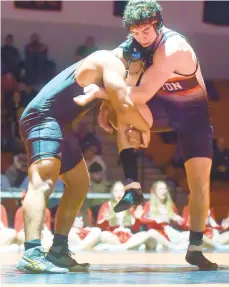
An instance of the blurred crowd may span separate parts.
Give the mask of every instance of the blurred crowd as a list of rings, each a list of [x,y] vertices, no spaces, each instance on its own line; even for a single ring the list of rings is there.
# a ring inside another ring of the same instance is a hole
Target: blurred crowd
[[[1,83],[1,152],[8,152],[13,153],[13,162],[1,176],[1,188],[6,189],[10,187],[26,187],[27,181],[27,164],[25,151],[23,143],[20,138],[19,131],[19,120],[25,108],[47,82],[56,75],[56,66],[54,62],[50,60],[48,55],[49,47],[43,42],[37,33],[33,33],[30,38],[29,43],[26,44],[24,50],[24,58],[20,53],[14,43],[14,38],[12,34],[6,35],[4,42],[1,48]],[[96,190],[100,182],[100,175],[105,181],[105,171],[106,167],[104,162],[99,155],[101,154],[101,145],[99,141],[93,133],[89,132],[86,123],[82,123],[76,132],[76,136],[80,143],[87,162],[92,174],[93,185]],[[78,47],[72,61],[78,61],[93,52],[97,49],[95,45],[93,37],[87,37],[84,43]],[[58,187],[63,189],[60,182]],[[99,188],[104,188],[103,185]]]
[[[124,185],[120,182],[115,182],[111,188],[111,199],[100,206],[97,217],[94,217],[90,208],[85,203],[82,207],[73,224],[68,237],[69,246],[71,250],[92,250],[102,251],[106,250],[113,251],[138,250],[182,250],[187,248],[189,236],[189,209],[187,204],[184,208],[180,216],[176,206],[171,197],[168,185],[163,181],[157,181],[152,186],[150,190],[150,200],[139,206],[116,214],[113,209],[124,193]],[[207,249],[212,249],[229,250],[229,209],[228,216],[219,223],[214,219],[214,210],[210,209],[207,218],[203,241],[203,247]],[[1,247],[5,247],[23,249],[24,238],[25,240],[22,211],[22,207],[19,207],[14,218],[14,228],[9,228],[6,209],[1,204],[0,241]],[[53,229],[55,226],[55,213],[52,217],[50,209],[46,208],[44,223],[42,233],[42,245],[47,249],[51,246],[53,238]],[[24,200],[25,192],[21,199],[21,204]]]

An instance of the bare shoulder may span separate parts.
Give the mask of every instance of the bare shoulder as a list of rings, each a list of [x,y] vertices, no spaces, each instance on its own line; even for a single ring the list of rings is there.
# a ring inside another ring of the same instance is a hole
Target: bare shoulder
[[[166,42],[160,45],[156,51],[153,57],[153,62],[155,67],[156,64],[156,66],[160,67],[161,70],[168,70],[166,69],[170,66],[174,68],[172,69],[175,70],[176,66],[176,62],[177,62],[180,56],[180,52],[178,43],[175,41],[166,41]]]
[[[167,40],[162,44],[157,49],[154,57],[157,58],[168,58],[173,57],[177,55],[178,55],[181,50],[182,42],[183,39],[182,38],[178,36],[175,36]]]
[[[185,64],[186,61],[190,62],[196,62],[196,58],[195,53],[193,49],[187,41],[181,36],[179,35],[175,35],[177,36],[172,37],[167,40],[161,45],[159,47],[156,52],[154,56],[154,61],[159,63],[170,61],[174,61],[177,63],[176,66],[177,68],[177,64],[182,62]]]

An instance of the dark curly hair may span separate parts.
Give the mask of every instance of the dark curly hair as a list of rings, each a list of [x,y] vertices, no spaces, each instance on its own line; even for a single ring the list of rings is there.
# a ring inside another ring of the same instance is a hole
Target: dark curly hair
[[[156,19],[157,23],[155,23],[155,28],[157,32],[159,32],[163,25],[163,23],[161,13],[162,8],[161,7],[155,0],[130,0],[127,4],[124,11],[123,20],[123,24],[129,29],[132,27],[150,23]]]

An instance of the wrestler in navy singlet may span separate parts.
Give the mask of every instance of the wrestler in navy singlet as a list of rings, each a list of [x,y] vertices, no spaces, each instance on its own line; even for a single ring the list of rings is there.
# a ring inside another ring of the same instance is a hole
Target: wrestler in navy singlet
[[[36,97],[29,103],[22,115],[20,121],[20,134],[25,144],[28,157],[28,164],[30,165],[41,158],[54,157],[60,158],[62,162],[61,167],[61,173],[67,172],[82,160],[82,154],[76,137],[74,134],[72,127],[72,121],[81,115],[87,112],[94,107],[95,107],[100,100],[96,100],[92,102],[85,107],[78,106],[72,99],[78,95],[83,94],[83,90],[75,81],[75,72],[83,61],[80,61],[67,68],[59,74],[43,87]]]

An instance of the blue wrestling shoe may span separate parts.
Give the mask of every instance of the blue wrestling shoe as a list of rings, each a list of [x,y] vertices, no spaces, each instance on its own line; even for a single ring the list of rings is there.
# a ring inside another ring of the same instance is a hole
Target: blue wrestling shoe
[[[57,274],[68,273],[69,271],[67,268],[59,267],[55,265],[51,262],[46,259],[45,254],[42,247],[41,246],[37,247],[31,248],[25,251],[23,256],[19,261],[17,265],[17,269],[24,272],[35,273],[53,273]]]
[[[49,251],[46,257],[46,258],[54,264],[61,267],[66,268],[71,272],[88,271],[90,264],[88,263],[79,263],[74,259],[71,256],[75,254],[69,250],[67,242],[60,246],[52,246]]]
[[[123,183],[125,187],[125,193],[123,197],[119,202],[114,208],[114,210],[116,213],[121,212],[125,210],[127,210],[133,206],[137,206],[143,203],[144,203],[144,199],[142,190],[139,183],[132,182],[134,181],[130,179],[126,179]]]

